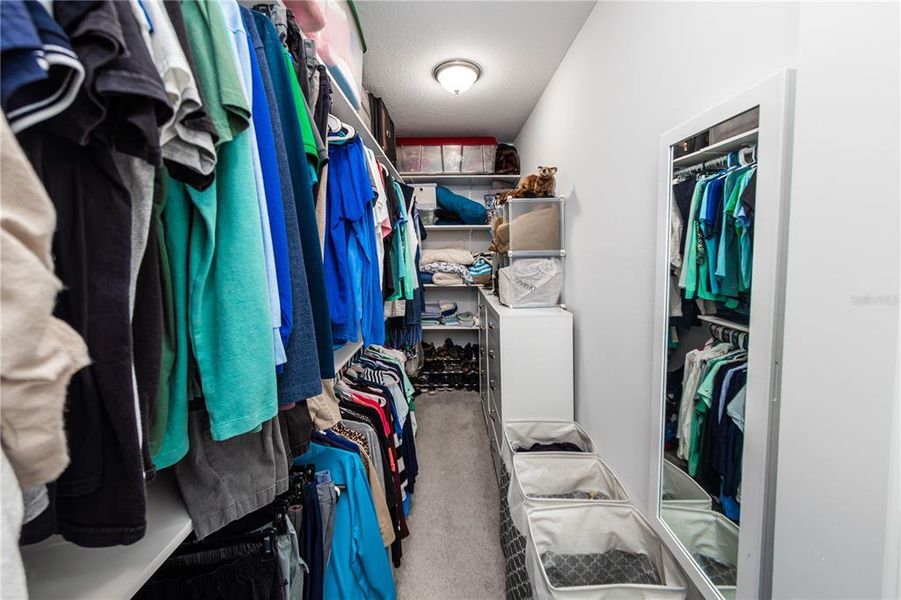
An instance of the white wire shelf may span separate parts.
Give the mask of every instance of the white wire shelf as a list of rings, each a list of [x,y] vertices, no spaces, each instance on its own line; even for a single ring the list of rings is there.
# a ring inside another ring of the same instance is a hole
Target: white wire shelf
[[[404,172],[400,174],[408,183],[434,183],[445,186],[489,187],[493,181],[498,181],[506,183],[515,184],[520,178],[519,174],[506,175],[502,174],[435,174]]]
[[[750,329],[749,326],[717,317],[701,315],[698,319],[704,322],[725,327],[742,332],[749,333]]]
[[[337,371],[345,365],[362,346],[362,340],[358,340],[355,342],[349,342],[334,351],[334,369]]]
[[[364,122],[363,117],[355,110],[335,79],[329,71],[329,75],[332,91],[332,99],[333,103],[331,112],[343,122],[353,127],[362,140],[365,146],[374,152],[380,163],[384,164],[394,178],[400,181],[404,180],[384,151],[370,130],[368,123]]]
[[[704,162],[713,158],[726,155],[745,146],[751,145],[757,141],[759,129],[755,128],[748,131],[715,143],[699,150],[673,159],[672,164],[681,168]]]
[[[493,226],[487,224],[483,225],[470,225],[462,224],[460,225],[425,225],[425,229],[428,231],[490,231]]]

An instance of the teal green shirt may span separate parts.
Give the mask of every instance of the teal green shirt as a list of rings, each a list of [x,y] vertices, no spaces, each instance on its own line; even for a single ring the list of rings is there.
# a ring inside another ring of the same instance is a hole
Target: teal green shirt
[[[167,178],[168,192],[162,216],[172,282],[173,323],[175,359],[168,377],[168,410],[162,413],[166,424],[154,423],[154,427],[165,432],[153,460],[159,469],[178,462],[188,451],[187,412],[189,399],[201,395],[209,414],[212,439],[223,440],[251,431],[277,414],[277,396],[262,233],[249,137],[246,133],[251,112],[234,60],[233,43],[218,2],[211,0],[189,0],[182,2],[182,10],[197,68],[195,74],[205,100],[205,107],[219,134],[215,183],[203,192]]]
[[[688,473],[694,477],[698,471],[700,465],[703,436],[707,414],[712,406],[713,388],[716,376],[720,368],[726,363],[746,354],[744,351],[730,353],[711,359],[707,363],[707,370],[695,395],[694,416],[692,420],[688,460]]]

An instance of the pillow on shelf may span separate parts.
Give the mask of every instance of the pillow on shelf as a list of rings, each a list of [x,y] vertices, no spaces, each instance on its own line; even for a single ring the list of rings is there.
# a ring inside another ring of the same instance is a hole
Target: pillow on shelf
[[[449,189],[443,186],[437,186],[436,191],[436,197],[438,205],[443,209],[454,213],[458,215],[461,221],[466,224],[487,224],[487,210],[483,205],[453,192]]]

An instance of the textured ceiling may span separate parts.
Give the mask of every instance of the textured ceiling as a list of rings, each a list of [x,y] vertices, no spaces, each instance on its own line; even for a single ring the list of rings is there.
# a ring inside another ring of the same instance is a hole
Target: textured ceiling
[[[369,90],[383,98],[395,123],[397,135],[492,135],[505,142],[515,138],[593,6],[595,1],[420,1],[364,0],[356,3],[368,48],[364,60],[364,83]],[[447,92],[432,78],[432,70],[438,63],[451,58],[467,58],[481,65],[482,77],[470,90],[458,97]]]

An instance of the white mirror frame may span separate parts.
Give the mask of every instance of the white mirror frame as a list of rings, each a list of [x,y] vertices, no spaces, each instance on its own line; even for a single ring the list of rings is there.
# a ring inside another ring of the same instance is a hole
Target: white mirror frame
[[[770,598],[771,592],[772,558],[780,372],[782,361],[782,340],[794,97],[794,70],[784,70],[714,108],[661,135],[659,139],[659,170],[656,291],[655,313],[650,482],[649,490],[651,523],[705,598],[720,598],[720,594],[696,565],[689,552],[660,517],[668,323],[670,206],[672,189],[672,145],[759,105],[758,162],[753,251],[753,277],[750,319],[749,360],[742,470],[742,497],[736,598]]]

